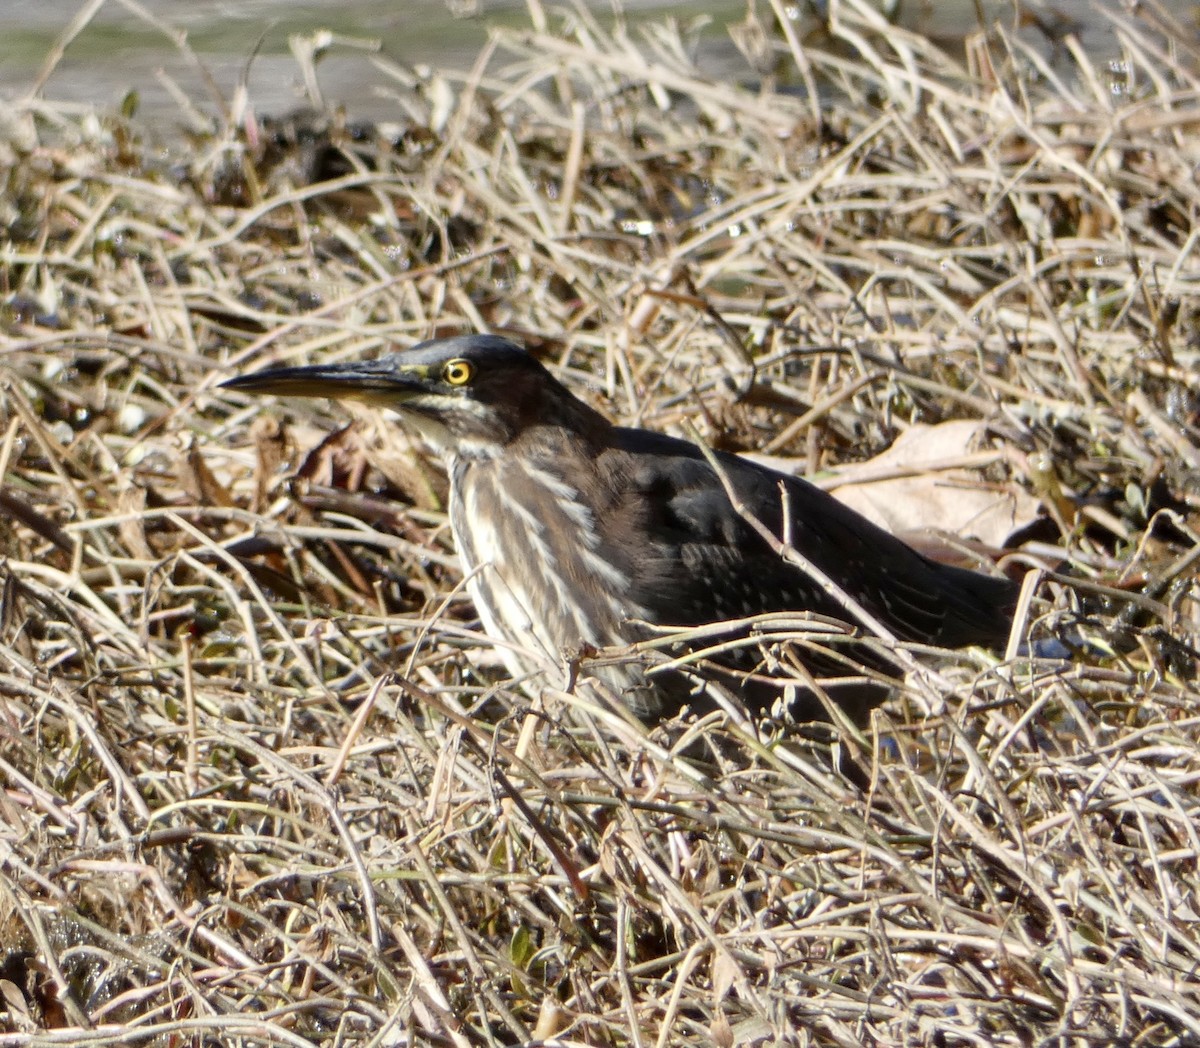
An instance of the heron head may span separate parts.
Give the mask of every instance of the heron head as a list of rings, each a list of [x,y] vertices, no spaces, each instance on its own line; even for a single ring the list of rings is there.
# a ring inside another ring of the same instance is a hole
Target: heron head
[[[412,426],[439,451],[463,455],[493,455],[533,425],[560,416],[565,405],[574,405],[591,415],[531,354],[507,339],[489,335],[467,335],[427,341],[408,350],[369,361],[269,369],[223,381],[222,388],[257,393],[350,400],[392,410]]]

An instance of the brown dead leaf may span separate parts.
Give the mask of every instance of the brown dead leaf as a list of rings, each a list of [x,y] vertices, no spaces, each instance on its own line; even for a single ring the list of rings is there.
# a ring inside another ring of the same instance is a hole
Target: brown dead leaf
[[[1015,485],[992,486],[981,479],[978,469],[1002,457],[1002,451],[979,448],[986,425],[974,420],[958,420],[931,426],[915,426],[903,433],[887,451],[864,463],[839,471],[839,484],[829,490],[839,500],[893,533],[938,533],[973,538],[992,546],[1001,547],[1008,536],[1037,516],[1038,502]]]

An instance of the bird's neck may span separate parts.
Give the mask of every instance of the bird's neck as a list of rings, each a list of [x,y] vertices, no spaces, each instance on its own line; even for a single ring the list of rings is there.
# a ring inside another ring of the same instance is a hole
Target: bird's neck
[[[516,436],[507,450],[514,460],[523,461],[550,474],[565,478],[588,477],[589,468],[609,442],[608,437],[613,427],[605,418],[582,404],[578,404],[579,412],[570,418],[547,419],[524,429]]]
[[[433,434],[425,434],[426,438],[443,456],[448,464],[480,462],[537,462],[539,467],[559,461],[568,462],[582,458],[592,458],[611,442],[612,424],[598,412],[573,399],[540,405],[540,410],[503,441],[458,436],[436,440]]]

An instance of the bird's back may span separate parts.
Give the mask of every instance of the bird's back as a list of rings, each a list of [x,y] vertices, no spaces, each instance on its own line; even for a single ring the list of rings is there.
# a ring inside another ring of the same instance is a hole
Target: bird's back
[[[654,612],[685,614],[684,625],[776,611],[812,611],[846,620],[847,611],[801,568],[787,562],[745,517],[750,517],[824,573],[900,639],[951,647],[1004,645],[1018,588],[1009,580],[932,561],[819,488],[734,455],[715,453],[720,477],[699,448],[687,442],[641,430],[617,429],[611,451],[616,473],[625,475],[625,499],[652,517],[644,523],[652,536],[650,560],[634,577],[638,579],[674,579],[669,596],[656,584],[634,587],[634,598]],[[745,516],[731,507],[726,484],[738,495]]]
[[[600,456],[602,471],[611,475],[617,517],[626,516],[621,532],[647,535],[652,540],[631,549],[625,570],[634,581],[629,596],[653,622],[689,626],[782,612],[810,612],[862,627],[849,611],[803,568],[786,560],[779,547],[786,544],[836,584],[854,602],[900,640],[951,648],[977,645],[998,650],[1006,643],[1019,587],[1009,580],[934,562],[813,485],[730,454],[714,455],[721,477],[698,447],[686,442],[640,430],[617,429],[610,448]],[[835,691],[838,703],[858,718],[884,697],[886,688],[867,682],[846,685]],[[757,709],[776,705],[781,690],[757,673],[739,688],[748,704]],[[803,659],[818,676],[845,674],[843,664],[816,656]],[[793,700],[791,712],[807,720],[820,710],[810,694]],[[886,673],[893,668],[890,661],[860,649],[850,656]],[[771,544],[747,517],[759,522],[779,543]],[[741,514],[732,506],[725,485],[739,496]],[[744,654],[734,661],[740,670],[749,668]]]

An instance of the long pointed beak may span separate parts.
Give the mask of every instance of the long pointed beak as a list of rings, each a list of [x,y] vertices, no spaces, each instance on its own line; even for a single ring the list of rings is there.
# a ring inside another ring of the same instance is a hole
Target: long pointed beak
[[[270,369],[235,377],[220,383],[221,388],[253,393],[303,397],[327,397],[333,399],[396,403],[425,390],[428,372],[427,367],[399,364],[393,356],[370,361]]]

